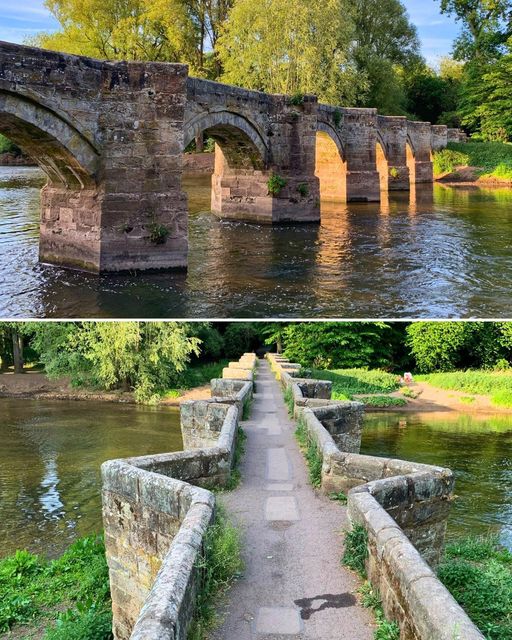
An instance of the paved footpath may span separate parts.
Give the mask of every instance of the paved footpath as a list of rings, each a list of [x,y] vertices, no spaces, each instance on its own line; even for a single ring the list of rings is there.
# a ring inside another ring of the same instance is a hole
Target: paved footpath
[[[372,615],[359,605],[354,594],[358,586],[358,580],[339,563],[342,553],[342,532],[347,526],[345,510],[341,505],[315,492],[308,481],[305,462],[294,437],[295,424],[289,419],[279,385],[272,375],[267,361],[259,361],[251,418],[242,425],[247,435],[246,452],[242,466],[242,484],[237,490],[221,497],[230,515],[243,531],[246,570],[227,595],[225,606],[220,612],[224,619],[222,624],[211,636],[216,640],[267,640],[292,638],[318,640],[373,640]]]

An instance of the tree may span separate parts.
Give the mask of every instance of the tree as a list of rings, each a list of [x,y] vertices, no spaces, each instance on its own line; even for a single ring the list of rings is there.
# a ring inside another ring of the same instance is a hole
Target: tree
[[[367,90],[358,97],[357,106],[377,107],[381,113],[393,114],[405,113],[406,99],[402,81],[402,70],[421,61],[419,52],[420,46],[416,28],[410,21],[405,8],[400,0],[357,0],[354,4],[355,40],[354,59],[359,72],[367,78],[368,83]]]
[[[198,66],[197,47],[198,36],[197,27],[184,0],[45,0],[45,4],[61,25],[61,30],[51,34],[39,34],[31,43],[47,48],[77,54],[112,60],[142,60],[188,62],[194,66]]]
[[[359,83],[351,58],[351,44],[354,36],[351,3],[346,0],[295,0],[237,0],[230,13],[218,42],[218,55],[224,69],[222,81],[253,89],[289,95],[311,93],[318,95],[321,100],[335,104],[353,103]]]
[[[407,95],[407,111],[419,120],[436,124],[447,119],[454,118],[453,112],[456,111],[458,105],[460,85],[453,80],[437,74],[423,63],[419,63],[416,67],[410,69],[405,75],[404,79]]]
[[[114,389],[133,390],[137,401],[152,402],[160,392],[178,382],[179,374],[183,372],[192,355],[199,353],[200,339],[190,336],[190,327],[187,323],[165,322],[85,322],[81,323],[35,323],[33,343],[40,352],[47,374],[52,377],[68,375],[75,385],[92,384],[107,390]]]
[[[442,13],[454,16],[456,20],[462,22],[463,28],[462,32],[455,42],[454,54],[456,59],[470,61],[475,59],[500,57],[503,46],[512,35],[512,6],[509,0],[440,0],[440,7]]]
[[[33,358],[35,355],[33,350],[27,349],[26,342],[26,338],[30,336],[32,332],[32,323],[20,322],[0,322],[0,355],[1,365],[0,369],[5,371],[12,365],[14,369],[14,373],[19,374],[24,373],[25,361],[25,357],[27,354]]]
[[[290,324],[286,327],[284,337],[284,355],[291,360],[306,366],[314,366],[320,368],[385,367],[392,367],[394,359],[394,348],[390,325],[382,322],[305,322]]]

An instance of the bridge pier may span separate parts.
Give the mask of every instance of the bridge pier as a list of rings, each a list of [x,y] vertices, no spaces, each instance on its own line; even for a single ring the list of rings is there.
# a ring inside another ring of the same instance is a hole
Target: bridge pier
[[[378,116],[378,130],[387,160],[387,175],[385,179],[385,190],[392,191],[409,190],[410,186],[410,181],[409,168],[407,165],[406,145],[407,141],[407,121],[406,117],[396,116]]]
[[[376,147],[377,109],[343,109],[343,134],[345,146],[345,155],[347,168],[346,181],[346,202],[380,202],[380,178],[376,162]]]
[[[409,167],[411,174],[411,182],[422,183],[433,182],[432,143],[432,127],[430,123],[407,121],[408,137],[413,155],[413,160]]]

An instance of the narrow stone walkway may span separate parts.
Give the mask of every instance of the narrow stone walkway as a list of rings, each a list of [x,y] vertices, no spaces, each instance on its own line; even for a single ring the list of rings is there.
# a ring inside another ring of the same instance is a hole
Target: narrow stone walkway
[[[359,605],[354,594],[358,584],[356,578],[340,564],[342,541],[340,533],[347,525],[345,510],[340,504],[316,493],[308,482],[306,464],[294,437],[295,424],[289,419],[279,385],[272,375],[267,361],[259,361],[256,379],[256,391],[250,420],[243,424],[247,437],[246,452],[242,466],[242,484],[236,491],[221,497],[230,515],[243,531],[245,570],[243,578],[236,582],[227,596],[223,623],[211,636],[217,640],[264,640],[291,638],[322,640],[371,640],[373,635],[371,614]]]

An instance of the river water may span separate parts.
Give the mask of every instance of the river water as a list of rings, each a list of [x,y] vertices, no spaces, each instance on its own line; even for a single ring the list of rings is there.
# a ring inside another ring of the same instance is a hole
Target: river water
[[[409,193],[395,193],[380,204],[323,203],[321,225],[263,227],[244,223],[222,222],[209,213],[209,176],[188,179],[190,244],[188,273],[170,273],[96,276],[38,264],[37,257],[38,240],[39,190],[45,179],[37,168],[0,167],[0,317],[30,317],[251,318],[288,317],[387,318],[510,317],[512,313],[512,189],[455,189],[435,184]]]
[[[452,468],[456,478],[455,491],[457,498],[453,504],[448,527],[448,538],[473,534],[498,533],[502,543],[512,550],[512,415],[500,415],[483,416],[475,414],[442,413],[412,414],[386,412],[366,414],[361,453],[398,458]]]
[[[114,403],[83,401],[55,401],[0,398],[0,526],[0,557],[13,553],[18,547],[51,556],[59,555],[75,538],[101,530],[100,464],[106,460],[130,456],[181,450],[182,446],[178,408],[151,407]]]
[[[101,402],[45,401],[0,398],[0,557],[22,548],[52,556],[59,554],[77,537],[101,530],[100,464],[107,459],[178,450],[182,448],[178,408],[156,408]],[[373,455],[390,456],[450,467],[455,471],[457,496],[449,524],[449,536],[485,533],[490,530],[499,532],[503,542],[512,547],[512,416],[479,417],[455,414],[422,414],[377,413],[367,415],[363,437],[362,451]]]

